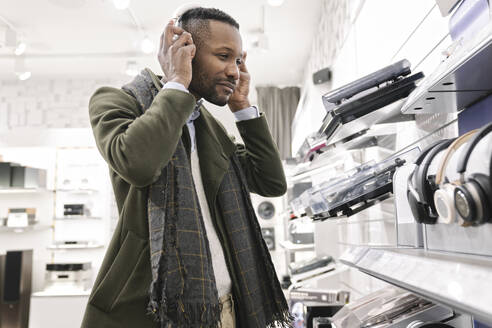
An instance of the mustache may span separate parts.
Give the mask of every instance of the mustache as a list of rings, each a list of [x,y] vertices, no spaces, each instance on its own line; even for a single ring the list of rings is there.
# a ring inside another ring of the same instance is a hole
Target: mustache
[[[224,80],[219,80],[215,83],[220,84],[222,84],[227,86],[234,90],[236,86],[236,80],[232,79],[222,79]]]

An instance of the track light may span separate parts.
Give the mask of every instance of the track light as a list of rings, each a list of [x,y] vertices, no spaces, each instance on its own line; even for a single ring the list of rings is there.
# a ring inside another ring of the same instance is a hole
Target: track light
[[[146,54],[149,54],[153,52],[154,50],[154,45],[153,43],[148,36],[145,36],[143,40],[141,42],[141,51]]]
[[[130,0],[113,0],[113,3],[116,9],[120,10],[124,10],[128,8],[130,4]]]

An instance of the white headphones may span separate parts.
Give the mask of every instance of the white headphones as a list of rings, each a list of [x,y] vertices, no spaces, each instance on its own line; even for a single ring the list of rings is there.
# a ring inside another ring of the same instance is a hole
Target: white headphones
[[[460,181],[450,182],[446,183],[444,178],[447,166],[453,154],[475,134],[478,130],[473,130],[464,134],[455,140],[446,150],[442,158],[437,172],[435,181],[439,188],[434,194],[434,204],[439,217],[438,222],[449,224],[455,221],[457,216],[454,204],[454,191]]]
[[[174,12],[172,17],[175,21],[175,26],[179,26],[178,22],[181,16],[187,11],[191,9],[202,7],[204,7],[196,3],[187,3],[178,7]]]

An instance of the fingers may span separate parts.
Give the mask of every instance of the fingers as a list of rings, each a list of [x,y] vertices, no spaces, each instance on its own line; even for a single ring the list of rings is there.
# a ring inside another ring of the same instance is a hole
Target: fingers
[[[194,58],[196,51],[196,46],[194,44],[190,44],[181,48],[182,50],[183,51],[187,53],[191,58],[192,59]]]
[[[166,26],[161,38],[160,45],[161,43],[161,49],[163,48],[164,52],[166,52],[169,47],[173,44],[173,41],[174,35],[181,35],[186,31],[180,27],[176,26],[174,26],[174,19],[171,19]]]
[[[248,72],[246,65],[246,62],[247,52],[245,51],[244,50],[241,62],[240,66],[239,64],[238,66],[241,72],[249,73]]]
[[[171,19],[166,26],[164,31],[161,36],[161,50],[163,46],[164,47],[164,51],[165,53],[172,43],[173,33],[174,20],[172,19]]]
[[[183,32],[179,37],[174,43],[173,46],[174,48],[178,48],[189,45],[193,44],[193,40],[191,34],[187,32]]]

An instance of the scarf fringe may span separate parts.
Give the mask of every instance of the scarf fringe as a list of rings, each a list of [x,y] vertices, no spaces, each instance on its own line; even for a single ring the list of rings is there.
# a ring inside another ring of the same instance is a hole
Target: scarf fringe
[[[272,321],[268,323],[267,324],[266,328],[292,328],[294,327],[292,323],[294,319],[293,315],[287,310],[289,309],[284,309],[283,311],[275,313],[273,316]]]
[[[222,309],[222,305],[220,303],[209,305],[202,303],[188,303],[184,304],[179,300],[172,304],[161,303],[159,304],[153,301],[149,302],[148,309],[148,313],[151,314],[156,322],[161,322],[166,327],[179,328],[201,327],[206,328],[220,328],[220,317]]]

